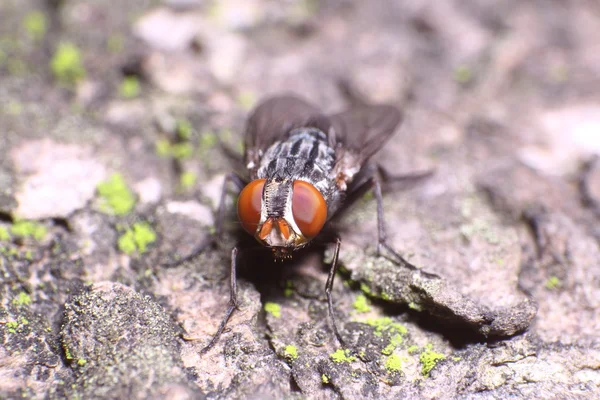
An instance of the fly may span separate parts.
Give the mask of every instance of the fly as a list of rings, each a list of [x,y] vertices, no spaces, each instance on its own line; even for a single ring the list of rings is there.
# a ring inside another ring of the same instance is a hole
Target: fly
[[[404,261],[386,242],[380,181],[385,176],[379,166],[370,161],[371,157],[388,141],[402,120],[402,113],[395,106],[358,104],[343,112],[327,116],[306,101],[292,96],[278,96],[266,100],[257,107],[248,120],[244,140],[244,163],[248,173],[248,181],[232,172],[225,178],[217,219],[217,238],[222,230],[227,182],[233,182],[239,190],[237,212],[241,226],[260,243],[271,250],[276,259],[290,258],[293,252],[306,246],[319,235],[327,221],[364,191],[371,189],[377,202],[378,250],[385,247],[397,259]],[[229,307],[216,333],[202,352],[204,353],[214,345],[222,333],[232,313],[238,308],[236,270],[238,248],[234,247],[231,254]],[[335,321],[331,292],[338,263],[341,240],[337,238],[332,262],[325,289],[330,317],[336,338],[344,346]]]

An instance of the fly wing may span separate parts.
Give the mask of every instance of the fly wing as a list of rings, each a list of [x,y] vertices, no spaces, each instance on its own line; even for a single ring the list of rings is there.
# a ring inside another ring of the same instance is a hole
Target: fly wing
[[[335,132],[338,149],[343,152],[350,151],[353,156],[352,158],[361,166],[389,140],[402,120],[402,113],[396,107],[389,105],[361,105],[330,117]]]
[[[290,95],[284,95],[268,99],[259,105],[251,115],[246,126],[245,139],[245,159],[246,165],[251,165],[250,169],[256,168],[263,152],[276,141],[283,139],[288,132],[294,128],[305,126],[313,126],[326,129],[326,133],[329,129],[329,122],[317,108],[303,100]]]

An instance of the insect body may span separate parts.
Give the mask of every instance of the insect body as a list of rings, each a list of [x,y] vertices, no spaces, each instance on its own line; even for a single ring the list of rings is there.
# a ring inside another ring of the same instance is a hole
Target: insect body
[[[374,191],[378,206],[378,250],[382,245],[398,258],[403,259],[389,247],[385,240],[379,169],[368,160],[391,136],[401,120],[401,114],[395,107],[387,105],[360,105],[338,114],[326,116],[307,102],[292,96],[282,96],[269,99],[257,107],[249,119],[246,127],[244,161],[250,180],[246,180],[232,173],[226,180],[235,183],[241,191],[238,200],[238,214],[242,227],[259,242],[272,250],[275,258],[290,258],[293,251],[304,247],[320,233],[325,223],[346,205],[353,195],[366,188]],[[230,316],[237,307],[236,266],[237,247],[232,252],[230,289],[231,293],[229,308],[215,336],[203,351],[212,347],[222,332]],[[341,241],[338,237],[326,287],[329,310],[336,336],[342,343],[334,318],[331,293]],[[217,222],[217,237],[220,233],[224,214],[224,199],[226,191],[224,184]]]

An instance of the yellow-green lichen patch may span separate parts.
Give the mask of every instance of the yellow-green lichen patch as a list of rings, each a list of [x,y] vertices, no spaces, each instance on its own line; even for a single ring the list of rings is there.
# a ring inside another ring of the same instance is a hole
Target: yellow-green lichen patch
[[[166,139],[160,139],[156,141],[155,146],[155,150],[157,155],[161,157],[170,157],[171,155],[171,146],[170,142]]]
[[[182,143],[178,143],[172,144],[170,150],[170,154],[175,158],[181,160],[190,158],[193,154],[194,150],[193,146],[189,143],[186,142]]]
[[[7,228],[0,226],[0,241],[10,241],[11,237],[9,233]]]
[[[137,251],[140,255],[147,251],[147,246],[156,240],[156,234],[149,224],[144,222],[138,222],[133,225],[131,229],[127,229],[124,234],[119,237],[118,244],[119,249],[123,252],[130,255]]]
[[[22,331],[23,327],[24,326],[29,324],[29,321],[25,318],[20,316],[17,320],[13,321],[8,321],[5,325],[7,329],[8,332],[14,334],[18,332]]]
[[[99,184],[97,190],[101,198],[100,205],[101,212],[102,211],[109,214],[118,215],[126,215],[132,210],[135,204],[135,198],[133,194],[127,186],[121,175],[118,173],[113,173],[109,179]]]
[[[292,296],[294,290],[293,289],[293,281],[289,280],[287,280],[285,284],[286,286],[284,290],[284,295],[285,297],[289,297]]]
[[[288,359],[293,361],[294,360],[298,358],[298,352],[296,346],[291,345],[287,345],[284,350],[285,357]]]
[[[12,304],[19,306],[27,306],[31,304],[31,296],[28,294],[22,291],[12,300]]]
[[[386,370],[393,373],[394,372],[398,372],[402,370],[402,360],[400,356],[396,354],[391,354],[386,358],[385,365]]]
[[[465,65],[460,65],[462,66],[457,67],[454,72],[454,80],[459,83],[461,84],[465,84],[469,83],[472,79],[473,77],[473,73],[472,69]]]
[[[432,350],[432,345],[428,344],[423,352],[418,356],[422,366],[421,373],[425,378],[429,377],[430,371],[436,366],[438,362],[446,358],[442,353],[438,353]]]
[[[43,240],[47,233],[47,228],[40,224],[32,221],[22,220],[17,220],[11,227],[10,232],[13,236],[18,237],[26,238],[31,237],[37,240]]]
[[[47,27],[47,23],[45,15],[41,12],[37,10],[29,12],[24,18],[23,21],[23,25],[28,34],[32,39],[37,40],[42,39],[46,33]]]
[[[374,297],[374,294],[371,289],[367,284],[363,282],[363,283],[360,284],[360,288],[362,292],[369,296]]]
[[[55,78],[60,83],[68,85],[72,85],[78,82],[84,78],[86,74],[86,71],[83,65],[80,50],[73,44],[64,42],[59,44],[51,60],[50,67]]]
[[[281,308],[279,304],[271,302],[267,302],[264,306],[264,310],[278,319],[281,315]]]
[[[218,140],[217,136],[214,132],[208,131],[204,131],[206,132],[203,132],[199,139],[199,147],[202,152],[206,152],[211,149],[217,144]]]
[[[558,288],[561,286],[561,282],[559,278],[556,276],[551,276],[545,283],[544,285],[546,289],[553,290]]]
[[[191,123],[187,120],[185,119],[181,119],[177,121],[177,126],[176,130],[179,137],[180,138],[184,140],[188,140],[190,139],[193,132],[193,128]]]
[[[139,94],[141,89],[139,79],[134,76],[126,76],[121,82],[119,89],[119,93],[121,97],[128,99],[137,97]]]
[[[237,95],[237,102],[239,106],[246,110],[250,110],[256,103],[256,97],[252,92],[248,91],[243,91]]]
[[[354,309],[359,313],[365,313],[370,311],[371,309],[369,301],[367,298],[364,294],[359,294],[356,298],[353,304]]]
[[[356,360],[356,356],[350,356],[350,350],[339,349],[329,355],[332,361],[338,363],[347,362],[351,362]]]
[[[415,345],[409,346],[407,350],[409,354],[414,354],[418,352],[419,350],[419,346]]]
[[[416,311],[422,311],[423,309],[421,305],[414,302],[410,302],[408,305],[409,308]]]
[[[87,364],[87,360],[83,359],[78,359],[77,362],[78,365],[81,366],[85,366]]]
[[[395,322],[389,317],[383,317],[381,318],[371,318],[364,321],[369,325],[375,327],[375,335],[380,336],[385,332],[389,333],[393,337],[397,335],[404,335],[408,332],[405,326],[399,323]]]
[[[183,172],[180,177],[180,184],[182,188],[187,190],[188,189],[192,188],[195,184],[197,179],[197,175],[193,172]]]
[[[321,380],[323,384],[328,384],[330,383],[330,379],[328,375],[324,374],[321,375]]]

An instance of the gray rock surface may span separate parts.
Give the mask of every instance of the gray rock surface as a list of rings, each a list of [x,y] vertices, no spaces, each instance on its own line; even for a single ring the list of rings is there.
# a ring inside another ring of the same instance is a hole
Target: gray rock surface
[[[444,1],[172,1],[158,2],[5,0],[0,3],[0,398],[255,398],[374,399],[391,398],[460,399],[556,398],[591,399],[600,397],[600,125],[598,38],[600,34],[600,8],[594,2]],[[275,93],[295,92],[333,113],[348,103],[336,82],[342,78],[373,102],[389,102],[404,108],[406,119],[395,137],[377,156],[377,161],[396,174],[433,171],[433,176],[406,190],[385,190],[384,211],[389,241],[410,264],[377,253],[374,199],[366,195],[333,222],[341,237],[340,270],[333,289],[335,314],[350,351],[341,350],[330,327],[324,289],[332,248],[317,243],[284,264],[271,262],[268,252],[243,247],[239,256],[239,311],[235,312],[217,345],[205,354],[200,353],[216,330],[228,304],[231,248],[249,238],[239,229],[230,195],[225,233],[218,245],[183,263],[173,263],[192,253],[212,235],[223,176],[237,167],[218,146],[218,140],[239,151],[245,116],[259,99]]]

